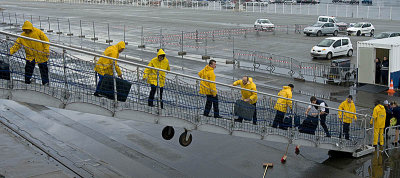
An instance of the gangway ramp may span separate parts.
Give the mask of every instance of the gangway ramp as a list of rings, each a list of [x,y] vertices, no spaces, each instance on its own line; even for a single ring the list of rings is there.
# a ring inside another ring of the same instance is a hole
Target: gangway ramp
[[[188,146],[192,139],[190,131],[197,130],[284,143],[288,143],[353,153],[357,157],[373,152],[373,147],[367,146],[370,142],[368,135],[369,122],[370,116],[358,114],[358,120],[350,126],[351,140],[340,138],[342,122],[337,118],[337,108],[330,108],[331,112],[327,118],[327,124],[332,136],[331,138],[325,137],[323,130],[320,126],[314,135],[300,133],[295,126],[286,130],[277,129],[271,127],[276,112],[274,108],[278,96],[258,91],[257,112],[257,126],[246,122],[242,123],[234,122],[233,110],[235,101],[241,98],[240,88],[217,82],[218,95],[220,108],[220,115],[224,118],[202,117],[205,101],[205,96],[199,94],[199,84],[202,79],[174,72],[166,71],[167,75],[163,96],[164,110],[160,106],[161,99],[155,98],[156,107],[147,106],[150,87],[143,79],[143,70],[148,66],[121,59],[117,59],[122,71],[125,80],[129,81],[132,85],[127,101],[123,102],[94,96],[96,85],[96,79],[94,70],[95,64],[90,61],[85,61],[71,54],[78,53],[89,56],[108,57],[83,50],[52,43],[50,43],[52,51],[48,60],[50,80],[50,86],[41,84],[39,70],[36,69],[33,77],[37,80],[31,84],[24,84],[24,74],[25,52],[21,50],[12,56],[8,55],[8,49],[13,45],[16,37],[27,38],[5,32],[0,32],[4,36],[0,42],[0,60],[9,63],[11,67],[11,80],[0,80],[1,97],[17,101],[55,107],[113,117],[136,120],[164,125],[184,128],[185,132],[180,135],[180,141],[183,146]],[[304,112],[309,103],[293,99],[293,109],[288,115],[299,117],[301,123],[306,117]]]

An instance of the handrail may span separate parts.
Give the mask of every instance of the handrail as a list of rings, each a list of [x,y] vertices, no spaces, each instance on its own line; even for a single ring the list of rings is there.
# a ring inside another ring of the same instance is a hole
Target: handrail
[[[63,45],[50,42],[48,42],[19,35],[14,34],[3,31],[0,30],[0,34],[13,37],[26,39],[31,40],[37,42],[48,44],[52,46],[55,46],[59,48],[66,49],[77,52],[89,55],[106,58],[109,59],[123,63],[132,65],[140,67],[153,69],[155,70],[173,74],[175,75],[197,80],[213,83],[230,88],[248,91],[272,97],[285,99],[288,100],[309,105],[318,106],[318,105],[303,101],[294,99],[291,99],[271,94],[258,91],[255,91],[234,86],[223,83],[208,80],[176,72],[170,71],[165,70],[137,63],[124,59],[118,59],[95,53],[76,48]],[[366,114],[363,114],[355,113],[337,109],[338,108],[326,107],[325,108],[343,112],[357,115],[363,117],[367,117],[370,115]]]

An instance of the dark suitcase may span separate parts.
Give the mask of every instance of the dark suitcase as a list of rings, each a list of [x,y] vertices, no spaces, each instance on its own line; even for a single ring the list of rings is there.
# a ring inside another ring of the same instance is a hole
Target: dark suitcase
[[[100,88],[99,94],[100,94],[108,98],[109,99],[114,100],[114,85],[113,76],[107,75],[105,75],[102,80],[100,86],[99,90]],[[118,78],[116,78],[117,98],[118,101],[125,102],[131,88],[131,83],[125,80]]]
[[[255,106],[246,102],[242,100],[238,100],[235,102],[234,109],[234,115],[237,116],[238,116],[246,120],[252,120],[254,112],[255,112]]]
[[[0,61],[0,79],[10,80],[10,73],[9,64],[5,63],[2,61]]]
[[[318,126],[318,117],[312,117],[308,116],[299,127],[299,132],[303,133],[312,134],[314,135],[316,130]]]
[[[281,124],[280,128],[285,129],[289,128],[287,127],[292,127],[292,118],[294,118],[294,127],[296,127],[300,126],[300,117],[296,115],[292,116],[286,116],[284,119],[282,124]]]

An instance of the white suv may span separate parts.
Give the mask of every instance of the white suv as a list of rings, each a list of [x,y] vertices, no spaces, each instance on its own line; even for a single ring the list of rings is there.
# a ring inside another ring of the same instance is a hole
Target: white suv
[[[375,28],[374,27],[371,23],[367,22],[360,22],[356,24],[352,27],[349,27],[347,30],[347,34],[350,35],[356,35],[358,36],[368,34],[373,37]]]
[[[353,49],[352,44],[349,37],[331,37],[323,40],[317,45],[312,48],[310,52],[312,57],[314,58],[318,57],[322,57],[327,59],[329,60],[336,56],[346,55],[350,57],[353,55]]]
[[[255,30],[259,30],[264,31],[262,30],[272,31],[276,28],[275,27],[273,23],[267,19],[257,19],[254,24],[254,28]]]

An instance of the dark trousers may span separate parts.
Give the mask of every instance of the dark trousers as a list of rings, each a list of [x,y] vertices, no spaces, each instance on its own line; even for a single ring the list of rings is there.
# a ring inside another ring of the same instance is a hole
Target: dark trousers
[[[98,78],[99,78],[96,89],[96,93],[98,93],[100,90],[100,86],[102,81],[104,77],[103,75],[97,74]]]
[[[151,88],[148,100],[148,106],[149,106],[153,107],[154,105],[153,103],[155,95],[157,90],[157,86],[153,85],[151,85]],[[160,87],[160,92],[159,94],[161,103],[161,107],[163,110],[163,102],[162,98],[163,94],[163,87]]]
[[[375,78],[375,82],[376,84],[380,84],[381,82],[381,73],[380,69],[376,69]]]
[[[35,60],[30,61],[26,60],[25,71],[25,83],[30,84],[31,82],[32,75],[34,71],[35,65]],[[45,63],[40,63],[38,64],[40,71],[42,82],[43,85],[49,83],[48,70],[47,62],[43,62]]]
[[[327,114],[321,114],[320,117],[320,124],[323,128],[325,132],[326,136],[330,136],[330,134],[328,128],[326,124],[326,118]]]
[[[253,116],[253,123],[256,123],[257,121],[257,116],[256,103],[252,104],[256,107],[255,108]],[[243,118],[239,116],[238,121],[241,122],[242,122]]]
[[[279,124],[280,127],[283,123],[283,121],[285,114],[286,113],[277,110],[276,113],[273,123],[272,127],[277,128]]]
[[[381,73],[382,77],[382,81],[383,85],[388,85],[388,70],[382,70]]]
[[[349,140],[349,133],[350,127],[350,123],[343,123],[343,131],[345,138],[345,139]],[[339,137],[340,139],[341,137],[341,133]]]
[[[219,113],[218,102],[218,97],[216,94],[215,98],[213,95],[206,95],[207,97],[207,99],[204,111],[204,115],[207,116],[208,116],[211,110],[211,107],[213,107],[214,111],[214,117],[220,117]]]

